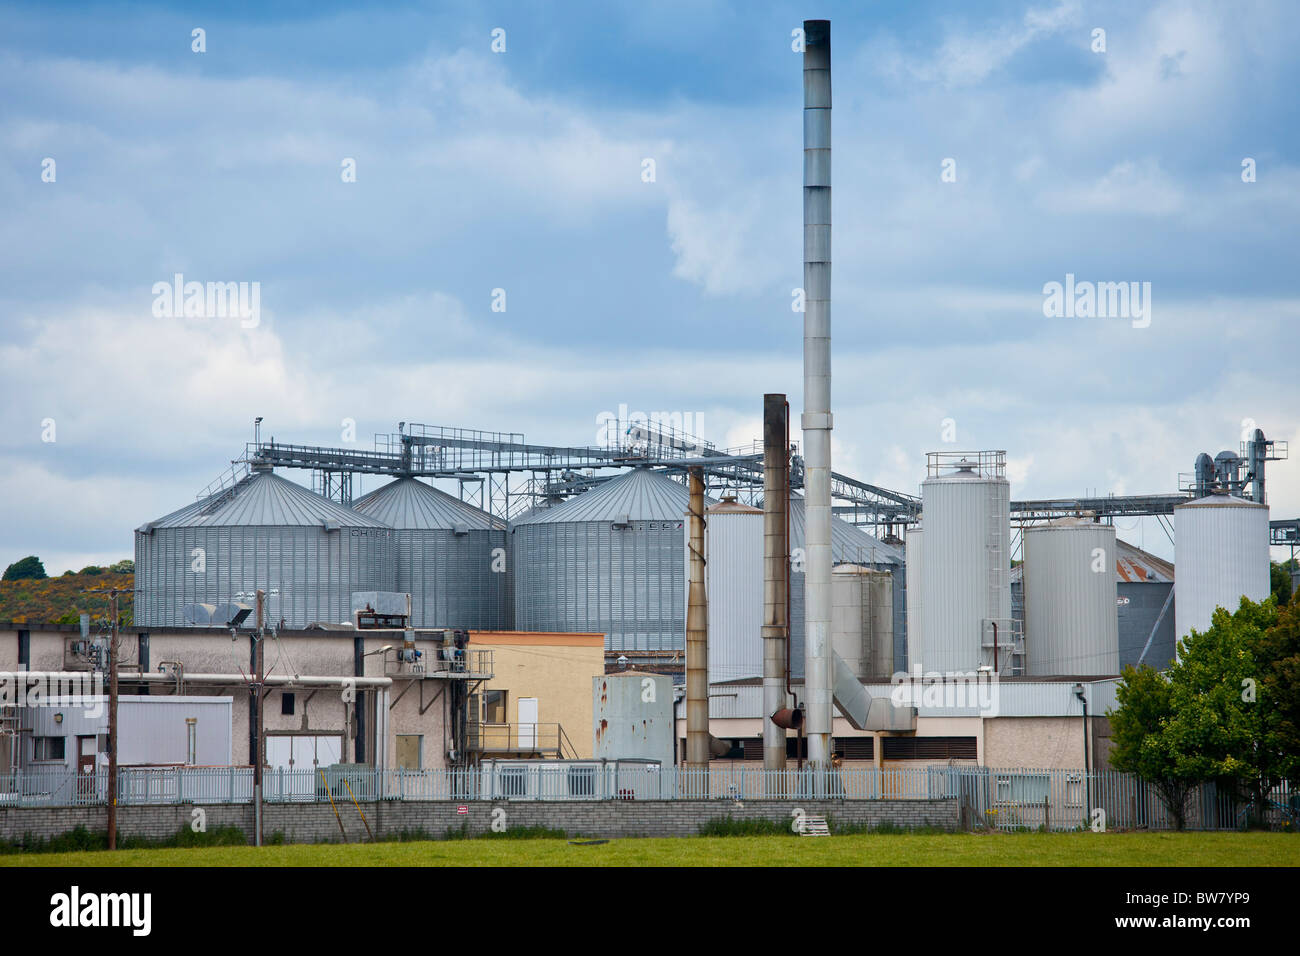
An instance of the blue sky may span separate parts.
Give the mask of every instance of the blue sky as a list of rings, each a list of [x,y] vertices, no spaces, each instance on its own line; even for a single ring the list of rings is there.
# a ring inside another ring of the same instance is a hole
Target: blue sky
[[[340,445],[343,419],[355,419],[359,446],[403,420],[525,433],[531,441],[593,443],[600,413],[624,406],[702,415],[707,437],[722,446],[756,438],[763,391],[786,391],[799,408],[801,325],[789,302],[801,279],[801,66],[789,34],[807,16],[833,20],[835,469],[914,493],[946,418],[955,419],[959,447],[1007,449],[1015,497],[1171,492],[1198,452],[1234,448],[1248,419],[1276,438],[1300,441],[1300,387],[1288,365],[1300,323],[1298,122],[1300,8],[1291,3],[1036,3],[588,3],[0,5],[0,370],[6,389],[0,420],[0,560],[40,553],[52,572],[130,554],[132,527],[185,504],[241,450],[257,414],[277,439]],[[1151,282],[1152,322],[1044,318],[1042,286],[1069,273],[1086,280]],[[180,272],[189,280],[260,282],[261,322],[153,316],[151,286]],[[1274,517],[1300,515],[1300,465],[1276,464],[1269,484]],[[1162,554],[1171,549],[1153,522],[1125,523],[1124,536]],[[206,53],[191,52],[193,28],[206,31]],[[505,29],[505,53],[490,50],[494,28]],[[356,160],[356,182],[341,181],[343,160]],[[940,181],[944,159],[955,160],[956,182]],[[1241,181],[1244,158],[1255,160],[1256,182]],[[655,159],[655,182],[641,181],[643,159]],[[490,309],[495,288],[507,293],[506,312]],[[55,182],[41,180],[44,159],[55,160]]]

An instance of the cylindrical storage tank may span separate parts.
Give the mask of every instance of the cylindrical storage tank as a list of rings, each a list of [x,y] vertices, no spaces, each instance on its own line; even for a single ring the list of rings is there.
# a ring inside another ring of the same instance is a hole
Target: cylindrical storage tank
[[[705,553],[706,592],[708,600],[708,666],[710,682],[762,677],[763,553],[764,518],[760,509],[725,498],[722,502],[706,509]]]
[[[1243,596],[1259,602],[1270,594],[1269,510],[1266,505],[1227,495],[1214,494],[1175,507],[1175,607],[1177,639],[1182,640],[1193,630],[1204,631],[1211,625],[1214,609],[1221,606],[1231,612],[1236,610]]]
[[[685,486],[659,473],[638,468],[550,508],[536,510],[513,522],[510,531],[516,628],[521,630],[604,633],[608,652],[683,651],[685,643],[685,570],[683,532],[689,497]]]
[[[834,568],[832,574],[832,647],[859,679],[891,675],[894,669],[892,573],[854,564],[841,564]]]
[[[353,509],[394,528],[396,590],[411,594],[412,626],[494,630],[511,630],[512,610],[509,600],[509,566],[506,549],[508,543],[505,523],[413,477],[400,477],[354,502]]]
[[[1009,577],[1009,484],[995,466],[962,461],[953,463],[949,473],[927,478],[922,484],[922,514],[925,527],[925,553],[919,598],[924,608],[923,656],[920,661],[909,661],[909,667],[928,671],[969,673],[992,663],[991,621],[998,620],[1001,628],[1009,627],[1011,616]]]
[[[350,623],[352,591],[393,591],[395,582],[392,531],[387,526],[272,473],[267,466],[255,466],[248,476],[233,486],[143,526],[136,530],[136,624],[151,627],[184,626],[184,606],[197,603],[222,604],[241,600],[251,604],[256,588],[267,590],[266,622],[297,629],[314,622]]]
[[[790,589],[790,652],[791,676],[798,678],[804,675],[804,587],[805,503],[803,497],[792,495],[790,501],[791,584]],[[832,518],[831,539],[832,560],[835,565],[850,563],[880,570],[902,570],[904,558],[902,550],[877,538],[840,518]],[[903,574],[895,574],[891,576],[894,633],[901,634],[903,626]]]
[[[923,621],[923,606],[921,600],[921,582],[923,575],[923,528],[918,525],[907,528],[905,535],[907,585],[906,591],[907,667],[910,672],[917,664],[925,659]]]
[[[1025,529],[1023,536],[1024,637],[1026,674],[1033,676],[1111,676],[1119,673],[1116,555],[1116,534],[1113,526],[1074,519],[1067,519]],[[1010,655],[1001,654],[1004,669]]]

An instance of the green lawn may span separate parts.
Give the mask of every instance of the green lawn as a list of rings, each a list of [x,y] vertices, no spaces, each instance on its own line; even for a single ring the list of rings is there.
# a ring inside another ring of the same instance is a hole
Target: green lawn
[[[523,865],[558,866],[798,866],[815,865],[852,866],[1295,866],[1300,865],[1300,835],[1254,832],[1250,833],[1205,833],[856,835],[821,838],[775,836],[613,840],[600,846],[577,846],[560,839],[475,840],[337,845],[306,845],[145,849],[114,852],[37,853],[0,856],[0,866],[500,866]]]

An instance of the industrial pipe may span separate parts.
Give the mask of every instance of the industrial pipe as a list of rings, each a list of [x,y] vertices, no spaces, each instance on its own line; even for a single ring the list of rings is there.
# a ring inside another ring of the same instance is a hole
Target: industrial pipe
[[[764,398],[763,425],[764,447],[764,617],[761,632],[763,646],[764,770],[785,770],[787,761],[786,725],[776,723],[776,714],[787,711],[788,657],[789,553],[788,536],[789,487],[788,403],[784,394],[766,394]]]
[[[802,430],[804,438],[806,515],[805,546],[805,698],[809,764],[817,771],[830,769],[833,696],[832,658],[829,638],[832,613],[831,492],[831,226],[831,113],[830,22],[825,20],[808,20],[804,22],[803,80],[804,84],[804,361]]]
[[[689,583],[686,634],[686,670],[687,726],[686,765],[702,770],[707,769],[710,757],[708,699],[707,601],[705,587],[704,535],[705,531],[703,478],[701,468],[694,467],[689,470]]]

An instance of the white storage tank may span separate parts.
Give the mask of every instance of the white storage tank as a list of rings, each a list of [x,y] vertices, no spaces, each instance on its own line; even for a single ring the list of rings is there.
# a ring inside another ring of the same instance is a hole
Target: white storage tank
[[[925,557],[919,597],[924,607],[924,634],[919,662],[925,671],[973,672],[983,665],[992,665],[992,621],[998,621],[1001,634],[1011,632],[1009,525],[1009,484],[1005,477],[1005,452],[993,451],[974,453],[929,453],[928,476],[922,485],[922,514],[925,527]]]
[[[708,672],[711,683],[762,676],[763,553],[764,516],[762,510],[738,502],[730,497],[706,509],[705,570],[708,601]]]
[[[593,756],[598,759],[613,760],[638,759],[658,761],[664,768],[674,766],[673,680],[667,675],[637,671],[627,671],[593,677]]]
[[[891,572],[853,564],[842,564],[834,567],[832,574],[832,611],[831,634],[833,649],[860,679],[891,675],[893,671],[893,601]]]
[[[1119,674],[1116,554],[1116,534],[1113,526],[1071,518],[1025,529],[1023,538],[1024,558],[1025,645],[1026,671],[1031,676],[1109,676]]]
[[[1175,610],[1177,639],[1182,640],[1192,630],[1203,631],[1209,627],[1216,606],[1235,612],[1243,595],[1255,602],[1263,600],[1270,592],[1269,511],[1267,505],[1224,494],[1213,494],[1175,507]]]
[[[923,661],[923,608],[921,600],[921,582],[923,575],[923,527],[916,525],[908,528],[905,533],[906,563],[906,605],[907,667],[909,671],[919,662]]]

